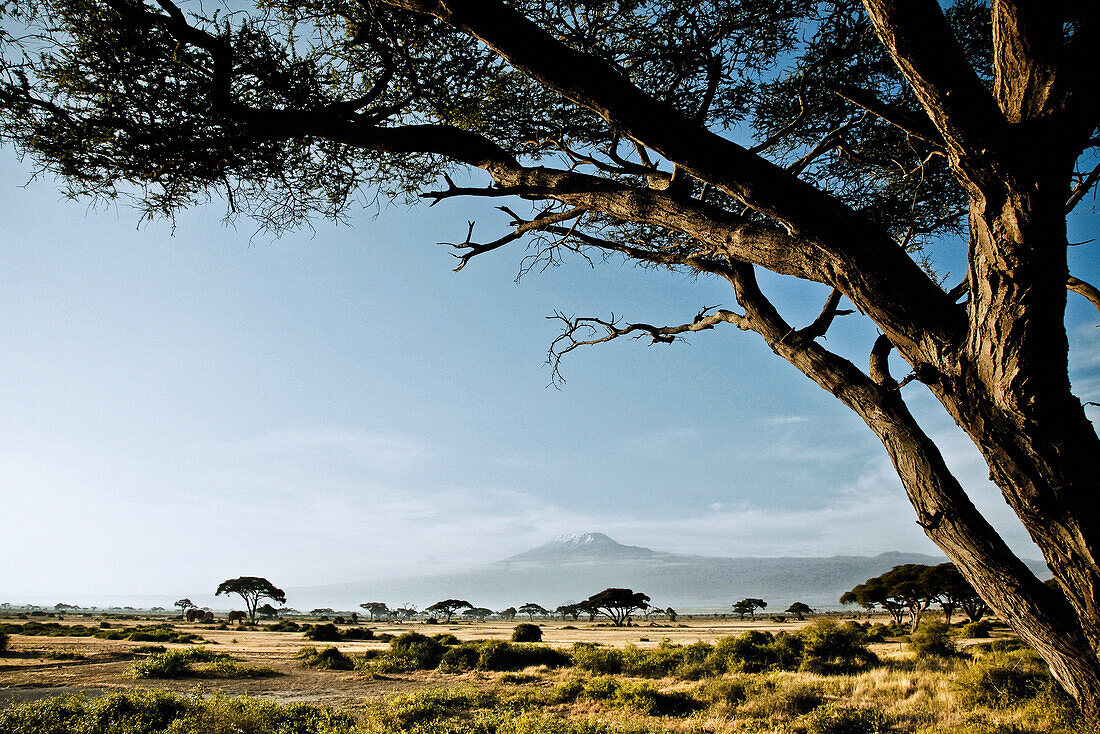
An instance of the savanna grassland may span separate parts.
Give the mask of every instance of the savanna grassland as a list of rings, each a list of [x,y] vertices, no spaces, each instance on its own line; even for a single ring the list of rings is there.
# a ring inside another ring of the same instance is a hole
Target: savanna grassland
[[[656,732],[785,732],[815,734],[1085,732],[1071,703],[1053,683],[1042,662],[997,624],[946,627],[928,616],[913,639],[881,620],[852,622],[829,619],[785,623],[702,619],[616,628],[589,623],[539,620],[542,642],[511,642],[515,622],[428,624],[284,622],[254,625],[186,624],[165,617],[127,620],[76,617],[32,621],[0,618],[8,644],[0,662],[0,730],[6,734],[138,734],[164,732],[175,734],[596,734]]]

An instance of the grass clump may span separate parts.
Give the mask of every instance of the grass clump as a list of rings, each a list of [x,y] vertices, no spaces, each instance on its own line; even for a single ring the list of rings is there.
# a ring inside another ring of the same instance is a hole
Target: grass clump
[[[0,731],[24,734],[67,734],[71,732],[94,732],[98,734],[216,734],[356,734],[360,731],[350,715],[326,707],[303,703],[281,704],[246,696],[187,696],[158,690],[130,690],[92,699],[77,695],[59,696],[11,706],[0,711]]]
[[[226,653],[218,653],[202,647],[174,649],[159,653],[154,653],[143,659],[131,664],[130,675],[135,678],[142,679],[211,678],[233,678],[264,677],[277,674],[271,668],[242,665]],[[197,663],[204,664],[200,669],[192,666]]]
[[[807,734],[885,734],[893,730],[890,718],[881,712],[870,709],[830,704],[815,709],[803,718]]]
[[[926,620],[910,637],[910,646],[919,658],[925,659],[934,657],[953,658],[958,657],[960,653],[956,645],[949,626],[942,621],[934,620]]]
[[[586,679],[573,679],[554,688],[551,692],[551,701],[562,703],[577,701],[587,701],[598,702],[609,707],[628,708],[650,716],[686,716],[704,707],[704,703],[688,693],[681,691],[660,691],[651,682],[635,681],[609,676],[602,676]]]
[[[96,630],[94,636],[101,639],[112,640],[124,640],[142,642],[177,643],[186,644],[201,640],[201,636],[191,633],[178,631],[166,624],[147,625],[115,629],[111,628]]]
[[[295,656],[302,661],[302,666],[329,670],[352,670],[355,666],[354,660],[333,646],[329,646],[319,650],[314,647],[302,647]]]

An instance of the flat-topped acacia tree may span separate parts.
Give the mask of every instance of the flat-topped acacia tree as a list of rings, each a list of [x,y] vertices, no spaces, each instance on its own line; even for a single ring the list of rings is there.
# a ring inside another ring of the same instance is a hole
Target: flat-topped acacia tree
[[[1100,303],[1098,290],[1068,271],[1066,216],[1094,190],[1100,171],[1089,163],[1097,145],[1100,2],[837,0],[689,0],[667,4],[629,0],[276,0],[226,13],[164,0],[15,0],[0,11],[11,16],[0,84],[1,134],[67,183],[69,194],[105,198],[131,194],[146,216],[167,215],[221,193],[231,209],[276,230],[300,225],[314,215],[340,217],[360,195],[503,198],[509,229],[482,242],[469,233],[455,247],[459,265],[520,240],[532,243],[524,270],[574,254],[595,259],[604,254],[726,282],[738,307],[700,309],[694,317],[672,326],[564,315],[550,363],[580,346],[635,335],[666,344],[685,334],[724,327],[754,332],[776,353],[855,412],[880,439],[925,530],[987,601],[1043,658],[1092,722],[1100,726],[1100,442],[1068,380],[1067,287]],[[974,505],[906,404],[906,384],[922,382],[983,455],[993,480],[1038,546],[1058,582],[1047,588],[1024,565]],[[806,326],[791,325],[757,285],[756,268],[823,286],[821,316]],[[854,309],[882,333],[868,355],[842,354],[821,341],[837,316]],[[966,245],[968,271],[960,283],[940,284],[924,265],[920,246],[934,236]],[[456,185],[447,175],[455,170],[482,171],[488,185]],[[887,366],[891,352],[907,362],[909,375],[894,377]],[[517,212],[516,198],[534,203],[534,214]],[[741,145],[728,130],[753,138]]]
[[[256,623],[257,606],[262,599],[270,599],[284,605],[286,601],[285,592],[278,588],[265,578],[259,577],[239,577],[223,581],[218,587],[215,595],[228,594],[237,594],[244,600],[250,623]]]

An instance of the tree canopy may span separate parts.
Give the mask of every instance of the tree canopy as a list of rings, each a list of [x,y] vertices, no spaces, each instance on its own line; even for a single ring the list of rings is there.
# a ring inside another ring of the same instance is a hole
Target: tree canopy
[[[258,602],[263,599],[270,599],[281,604],[286,602],[285,592],[275,586],[265,578],[259,577],[239,577],[223,581],[218,587],[215,595],[234,594],[241,596],[245,603],[250,622],[255,624]]]
[[[473,608],[473,605],[468,601],[456,599],[449,599],[439,601],[426,608],[426,612],[434,614],[444,614],[447,622],[450,622],[455,612],[461,609],[468,608]]]
[[[563,331],[548,355],[556,376],[562,357],[583,346],[631,336],[666,345],[692,333],[732,327],[757,334],[773,351],[852,410],[882,442],[923,528],[980,593],[1043,657],[1092,722],[1100,725],[1100,479],[1094,469],[1100,442],[1068,380],[1067,288],[1100,304],[1100,292],[1068,269],[1066,217],[1095,189],[1100,101],[1094,78],[1100,65],[1100,6],[1094,2],[883,0],[692,0],[667,4],[629,0],[336,0],[233,5],[233,12],[161,0],[19,0],[1,5],[0,136],[64,179],[68,194],[102,199],[129,196],[147,217],[165,216],[220,195],[233,215],[249,215],[271,231],[303,226],[314,216],[342,218],[361,198],[507,198],[499,236],[475,239],[472,222],[454,245],[458,266],[519,241],[530,243],[521,271],[553,265],[568,257],[615,258],[726,282],[737,307],[706,307],[670,326],[627,321],[612,315],[557,315]],[[1044,587],[980,512],[906,402],[920,382],[981,452],[993,480],[1052,568],[1059,589]],[[756,268],[804,281],[823,304],[820,316],[804,326],[792,325],[760,289]],[[863,352],[843,354],[821,340],[839,316],[869,319],[881,336]],[[937,237],[966,252],[966,277],[947,283],[921,249]]]
[[[755,620],[755,609],[763,609],[767,607],[767,603],[763,600],[758,598],[746,598],[732,604],[732,609],[742,620],[747,613]]]
[[[650,599],[648,595],[625,588],[608,588],[590,597],[581,603],[592,616],[599,615],[606,616],[616,626],[623,626],[629,619],[633,612],[648,608]]]

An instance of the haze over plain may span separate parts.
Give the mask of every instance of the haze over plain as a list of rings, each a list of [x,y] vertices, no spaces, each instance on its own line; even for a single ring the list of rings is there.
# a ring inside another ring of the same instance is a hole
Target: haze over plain
[[[478,259],[458,275],[443,242],[461,239],[469,218],[486,234],[504,227],[500,213],[475,203],[368,209],[346,226],[326,224],[273,241],[244,222],[223,227],[219,202],[180,217],[175,230],[161,221],[137,227],[137,215],[123,206],[99,211],[60,198],[51,180],[27,181],[31,170],[4,149],[0,177],[0,283],[0,499],[7,511],[0,600],[79,603],[97,595],[210,591],[225,577],[264,574],[283,587],[456,571],[517,554],[557,534],[591,527],[624,542],[682,553],[723,556],[874,554],[892,550],[932,553],[876,440],[828,395],[777,360],[758,340],[731,328],[695,336],[686,344],[648,347],[632,340],[573,353],[564,366],[568,384],[550,389],[544,350],[557,332],[546,316],[555,310],[671,323],[689,319],[702,305],[731,304],[732,295],[715,282],[619,265],[576,262],[513,282],[521,254],[506,250]],[[1071,293],[1069,316],[1075,389],[1082,400],[1100,400],[1097,313]],[[948,461],[1022,555],[1037,556],[985,478],[987,471],[966,442],[947,440]],[[822,289],[764,278],[763,284],[798,322],[812,320],[825,296]],[[852,317],[830,330],[829,346],[865,356],[875,335]],[[928,397],[909,398],[937,437],[952,435],[949,421]],[[1097,271],[1094,247],[1071,248],[1071,268],[1086,278]],[[1072,242],[1096,236],[1094,215],[1085,210],[1073,219]],[[955,244],[936,251],[944,273],[961,272]]]

